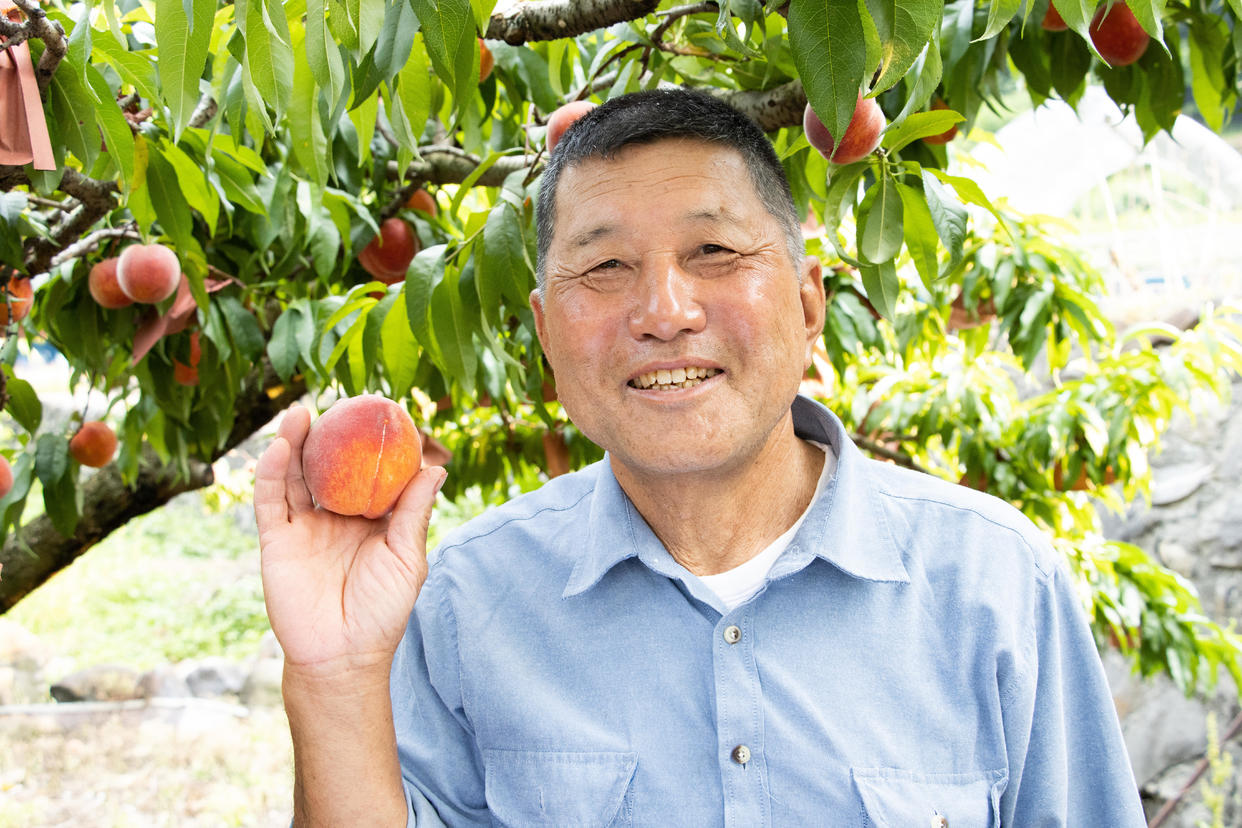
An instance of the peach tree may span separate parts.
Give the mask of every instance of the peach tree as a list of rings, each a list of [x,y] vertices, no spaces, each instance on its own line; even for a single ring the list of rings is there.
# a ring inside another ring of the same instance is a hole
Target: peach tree
[[[1141,549],[1103,537],[1097,510],[1143,498],[1150,484],[1149,457],[1176,412],[1224,394],[1242,366],[1238,327],[1231,314],[1207,311],[1190,331],[1160,327],[1117,333],[1100,309],[1101,278],[1040,223],[994,204],[968,173],[950,165],[945,142],[965,133],[1011,89],[1076,104],[1089,85],[1100,85],[1150,136],[1170,128],[1189,97],[1207,125],[1220,131],[1237,104],[1240,0],[864,0],[661,2],[657,0],[146,0],[0,0],[0,82],[8,84],[0,172],[0,283],[5,287],[2,397],[12,438],[2,448],[14,481],[0,503],[0,612],[9,607],[127,520],[212,481],[211,465],[305,393],[379,391],[413,410],[438,452],[451,451],[448,497],[474,490],[493,503],[601,456],[566,420],[538,347],[527,297],[533,285],[533,213],[550,118],[561,107],[670,83],[703,88],[745,110],[771,135],[807,221],[809,249],[825,259],[829,306],[822,350],[805,388],[829,402],[872,455],[996,493],[1034,518],[1075,567],[1101,645],[1121,648],[1143,672],[1167,671],[1188,693],[1213,683],[1220,666],[1242,679],[1242,638],[1202,613],[1192,588]],[[74,389],[104,411],[121,442],[115,461],[87,474],[68,449],[78,423],[53,424],[19,357],[33,344],[50,344],[70,362]],[[131,246],[154,242],[174,251],[184,278],[165,301],[111,307],[92,294],[90,272]],[[877,149],[848,164],[830,164],[803,133],[809,107],[829,135],[844,136],[860,99],[878,103],[883,115]],[[401,242],[373,246],[382,226]]]

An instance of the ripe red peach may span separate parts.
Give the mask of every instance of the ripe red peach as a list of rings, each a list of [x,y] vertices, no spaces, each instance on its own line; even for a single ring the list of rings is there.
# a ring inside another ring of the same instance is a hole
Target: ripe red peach
[[[303,445],[302,460],[304,478],[311,494],[322,508],[343,515],[360,515],[373,520],[390,512],[401,493],[420,468],[422,457],[421,438],[409,414],[397,403],[378,395],[362,395],[339,400],[313,423]]]
[[[437,205],[433,196],[425,189],[419,188],[413,192],[404,204],[408,208],[420,211],[434,218],[437,213]]]
[[[1091,22],[1089,30],[1092,42],[1102,58],[1114,67],[1130,65],[1141,58],[1149,44],[1150,38],[1126,3],[1119,0],[1110,7],[1104,4],[1096,13]]]
[[[404,280],[408,266],[420,249],[420,243],[411,226],[400,218],[392,217],[383,221],[380,226],[380,232],[366,245],[359,255],[358,259],[363,268],[376,279],[387,284],[393,284]]]
[[[117,276],[118,257],[111,257],[93,265],[88,276],[88,289],[93,299],[102,307],[108,309],[117,309],[131,305],[134,301],[121,289]]]
[[[1068,26],[1060,14],[1051,2],[1050,3],[1040,26],[1045,30],[1050,31],[1066,31]]]
[[[122,291],[135,302],[153,304],[167,299],[176,291],[181,277],[181,266],[176,254],[169,248],[161,244],[155,243],[148,245],[135,244],[125,248],[120,255],[117,264],[117,280]]]
[[[479,83],[484,82],[490,75],[494,66],[494,57],[482,38],[478,38],[478,44],[480,52],[480,60]]]
[[[597,105],[589,101],[572,101],[556,109],[549,117],[547,124],[546,144],[548,153],[551,153],[565,132],[571,125]]]
[[[10,464],[6,457],[0,456],[0,498],[5,497],[12,489],[14,482],[13,472]]]
[[[174,359],[173,364],[174,381],[183,386],[195,386],[199,383],[198,367],[201,357],[201,347],[199,337],[199,331],[195,330],[190,333],[189,365]]]
[[[112,460],[119,442],[111,427],[101,421],[88,421],[83,424],[68,444],[71,456],[82,465],[98,468],[106,465]]]
[[[804,111],[804,128],[808,141],[829,161],[836,164],[850,164],[871,154],[879,145],[885,124],[884,114],[874,98],[865,98],[859,93],[855,110],[840,142],[835,142],[833,137],[809,104]]]
[[[0,293],[0,327],[8,324],[11,316],[13,320],[18,321],[23,319],[29,314],[33,301],[33,288],[29,278],[15,276],[10,278]]]

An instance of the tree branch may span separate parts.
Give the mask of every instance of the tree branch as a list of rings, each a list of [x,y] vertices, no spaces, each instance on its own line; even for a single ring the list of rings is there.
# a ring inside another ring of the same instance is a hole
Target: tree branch
[[[487,39],[502,40],[511,45],[519,45],[532,41],[546,41],[575,36],[618,23],[636,19],[652,12],[659,6],[659,0],[550,0],[546,2],[513,3],[493,14],[483,35]]]
[[[37,0],[11,0],[26,15],[27,21],[19,26],[27,33],[23,40],[34,37],[44,41],[45,49],[35,69],[35,74],[41,97],[46,97],[46,89],[56,68],[67,53],[67,42],[63,28],[60,23],[49,20]]]
[[[176,495],[205,487],[214,481],[210,463],[238,445],[305,393],[305,382],[300,379],[284,386],[268,365],[253,372],[246,389],[236,402],[238,412],[231,432],[223,447],[207,460],[191,458],[189,478],[180,478],[174,465],[161,463],[151,447],[144,447],[137,478],[132,486],[125,485],[115,464],[104,467],[82,485],[83,505],[81,518],[72,536],[66,537],[57,532],[46,516],[40,516],[9,536],[0,551],[0,615],[5,612],[57,572],[69,565],[91,547],[130,520],[164,505]]]
[[[68,261],[91,253],[98,249],[103,241],[112,238],[127,238],[133,240],[141,240],[142,236],[138,231],[136,224],[131,222],[119,227],[106,227],[95,231],[83,237],[78,241],[66,247],[52,257],[49,264],[54,267]]]
[[[404,170],[399,170],[394,162],[389,164],[388,175],[391,180],[405,179],[419,184],[428,183],[439,185],[463,182],[481,164],[481,159],[462,150],[452,147],[426,147],[421,150],[422,159],[413,162]],[[526,169],[534,162],[535,156],[507,156],[499,159],[475,183],[482,186],[501,186],[508,175],[515,171]]]
[[[765,131],[770,132],[783,127],[801,125],[807,99],[800,81],[794,80],[768,90],[754,91],[735,91],[722,94],[721,98],[749,116]]]

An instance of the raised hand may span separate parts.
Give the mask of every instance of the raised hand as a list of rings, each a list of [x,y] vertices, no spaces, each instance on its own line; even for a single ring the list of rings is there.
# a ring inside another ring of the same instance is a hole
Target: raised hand
[[[287,411],[276,437],[257,463],[254,503],[262,554],[262,574],[269,621],[285,652],[286,666],[306,674],[338,674],[388,665],[428,571],[425,555],[426,533],[434,498],[447,473],[437,467],[424,468],[410,481],[390,515],[376,519],[341,516],[315,506],[302,475],[301,449],[309,427],[309,413],[298,405]]]

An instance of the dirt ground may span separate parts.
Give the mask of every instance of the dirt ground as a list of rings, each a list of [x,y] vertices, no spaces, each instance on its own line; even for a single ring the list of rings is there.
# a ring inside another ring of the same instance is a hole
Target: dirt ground
[[[71,717],[75,722],[36,713],[0,716],[0,828],[164,828],[220,828],[224,826],[288,826],[292,795],[291,748],[284,712],[278,708],[252,710],[220,705],[177,711],[162,710],[128,711]]]

